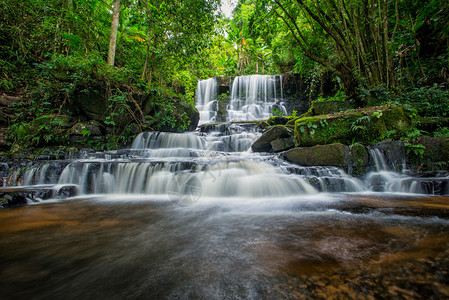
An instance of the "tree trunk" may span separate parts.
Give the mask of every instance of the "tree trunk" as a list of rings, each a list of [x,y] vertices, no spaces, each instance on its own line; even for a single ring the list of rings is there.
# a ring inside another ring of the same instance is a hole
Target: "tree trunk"
[[[111,66],[114,66],[116,48],[117,36],[119,22],[120,8],[120,0],[114,0],[113,7],[113,11],[110,38],[108,52],[107,64]]]

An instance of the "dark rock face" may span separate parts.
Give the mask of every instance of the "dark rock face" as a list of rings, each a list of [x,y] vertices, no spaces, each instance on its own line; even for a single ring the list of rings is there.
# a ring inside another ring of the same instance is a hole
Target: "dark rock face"
[[[406,148],[403,141],[385,141],[374,144],[373,147],[381,150],[385,157],[389,166],[393,167],[393,169],[397,171],[401,171],[403,163],[406,162],[408,165],[409,161],[406,152]]]
[[[292,131],[287,128],[287,127],[280,125],[275,125],[269,129],[260,137],[255,141],[251,147],[254,152],[268,152],[272,151],[271,142],[277,139],[286,138],[292,136]]]

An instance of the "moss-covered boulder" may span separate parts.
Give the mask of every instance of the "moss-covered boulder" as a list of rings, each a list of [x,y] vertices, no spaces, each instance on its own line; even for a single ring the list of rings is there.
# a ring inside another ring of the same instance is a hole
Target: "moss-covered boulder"
[[[328,101],[314,101],[311,106],[310,111],[313,115],[321,115],[330,114],[343,111],[350,109],[354,109],[355,107],[348,101],[344,101],[330,100]]]
[[[338,143],[346,144],[348,145],[357,142],[368,145],[385,139],[401,139],[411,127],[411,120],[409,114],[400,106],[393,107],[385,106],[378,106],[364,109],[351,110],[339,113],[300,118],[295,123],[295,145],[299,147]]]
[[[287,138],[293,135],[292,131],[286,127],[282,125],[275,125],[262,134],[262,136],[257,139],[252,145],[251,147],[254,152],[270,152],[272,151],[271,142],[277,139],[286,138]]]
[[[99,136],[103,134],[103,130],[100,123],[92,120],[93,121],[85,122],[79,122],[74,125],[70,130],[70,134],[72,135],[91,136],[89,135],[95,136]]]
[[[290,119],[289,117],[281,116],[273,116],[269,118],[268,118],[266,122],[270,125],[285,125]]]
[[[348,153],[349,155],[348,147],[344,145],[339,143],[327,145],[319,145],[312,147],[299,147],[291,149],[285,152],[285,158],[289,161],[297,164],[303,166],[334,166],[338,167],[347,168],[348,164]]]

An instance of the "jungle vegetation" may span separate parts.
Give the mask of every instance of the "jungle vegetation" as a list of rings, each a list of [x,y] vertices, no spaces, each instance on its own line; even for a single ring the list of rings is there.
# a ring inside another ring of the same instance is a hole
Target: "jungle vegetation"
[[[157,129],[167,125],[185,129],[188,121],[185,115],[173,116],[176,105],[180,102],[193,106],[197,80],[219,75],[270,74],[298,74],[306,84],[309,93],[317,99],[324,81],[333,82],[340,98],[360,106],[383,103],[401,103],[416,109],[416,114],[426,117],[449,117],[448,97],[449,71],[449,5],[447,0],[322,0],[239,0],[231,18],[220,14],[220,0],[26,0],[22,1],[0,0],[0,93],[2,102],[1,133],[4,149],[16,145],[16,149],[66,143],[68,136],[64,118],[83,120],[73,106],[68,105],[75,95],[82,93],[101,93],[108,101],[108,115],[101,121],[103,126],[122,129],[109,131],[112,143],[102,146],[112,147],[125,142],[130,133],[124,129],[131,123],[137,124],[136,130]],[[150,95],[153,118],[146,118],[142,101],[137,95]],[[127,115],[129,123],[119,126],[119,116]]]

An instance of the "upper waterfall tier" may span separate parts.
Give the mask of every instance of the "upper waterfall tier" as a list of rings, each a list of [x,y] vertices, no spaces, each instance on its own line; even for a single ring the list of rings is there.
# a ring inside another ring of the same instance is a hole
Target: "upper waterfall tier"
[[[281,75],[250,75],[246,76],[240,76],[235,78],[232,85],[230,102],[227,108],[227,121],[238,121],[251,120],[266,119],[273,115],[273,110],[277,110],[281,113],[286,114],[286,110],[283,104],[283,100],[282,79]]]
[[[200,118],[199,125],[206,123],[216,122],[217,106],[217,82],[216,78],[210,78],[206,80],[202,80],[198,81],[197,89],[196,94],[196,107],[200,113]]]
[[[266,119],[273,115],[275,112],[287,114],[283,101],[282,75],[248,75],[235,77],[232,83],[230,97],[219,97],[217,77],[199,81],[196,94],[196,107],[200,112],[200,124],[210,123],[224,121],[246,121]]]

